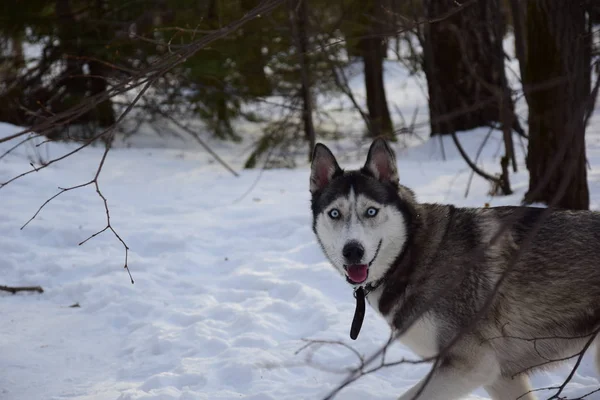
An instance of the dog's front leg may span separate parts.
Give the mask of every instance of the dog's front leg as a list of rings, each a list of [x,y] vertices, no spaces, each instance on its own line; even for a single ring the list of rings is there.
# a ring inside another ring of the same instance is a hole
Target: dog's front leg
[[[434,371],[429,379],[426,377],[400,397],[398,400],[454,400],[459,399],[469,394],[476,389],[492,382],[499,376],[499,369],[496,362],[481,360],[472,364],[451,359],[444,362]],[[476,360],[466,360],[472,362]]]

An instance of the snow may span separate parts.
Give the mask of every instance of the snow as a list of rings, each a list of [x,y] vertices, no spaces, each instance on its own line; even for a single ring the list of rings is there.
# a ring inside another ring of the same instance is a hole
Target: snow
[[[348,335],[354,307],[351,290],[325,260],[311,230],[308,184],[309,165],[301,161],[294,170],[243,171],[244,145],[210,143],[241,173],[237,179],[192,144],[182,141],[163,149],[160,139],[143,136],[111,150],[98,182],[109,204],[112,225],[129,247],[129,266],[136,283],[132,285],[123,266],[125,253],[122,245],[109,230],[79,246],[83,240],[107,226],[103,203],[91,186],[62,194],[48,205],[24,230],[19,229],[57,189],[87,182],[93,177],[103,151],[95,146],[0,189],[0,235],[0,285],[43,285],[44,294],[0,294],[0,400],[65,399],[91,400],[208,399],[319,399],[343,381],[346,371],[357,364],[357,357],[344,346],[327,344],[299,352],[307,339],[341,341],[366,356],[378,350],[387,340],[390,332],[385,321],[369,307],[359,340],[351,341]],[[420,200],[472,206],[518,204],[526,191],[528,182],[523,153],[515,135],[520,172],[510,175],[514,196],[491,197],[488,183],[475,175],[465,198],[470,171],[448,138],[421,142],[416,135],[396,144],[401,183],[413,188]],[[341,399],[395,399],[427,373],[428,364],[404,364],[365,376],[339,393]],[[0,160],[0,183],[31,168],[30,163],[37,155],[46,161],[73,149],[73,145],[46,143],[39,148],[29,145]],[[417,85],[400,69],[387,92],[406,116],[419,105],[418,121],[426,121],[426,102]],[[600,209],[600,125],[595,118],[587,138],[592,209]],[[599,387],[591,356],[587,356],[564,393],[574,398]],[[368,142],[348,141],[330,143],[344,167],[359,167],[364,160]],[[488,171],[497,172],[502,151],[500,132],[493,132],[477,163]],[[568,365],[533,376],[535,388],[561,383],[569,372]],[[488,130],[478,130],[458,135],[469,154],[475,154]],[[417,357],[400,344],[392,345],[389,360]],[[362,126],[359,117],[344,119],[348,111],[337,114],[342,126]],[[15,132],[19,128],[1,124],[0,138]],[[484,390],[477,390],[469,400],[488,398]],[[352,78],[351,84],[360,93],[360,80]],[[0,144],[0,154],[13,144]]]
[[[103,203],[91,187],[68,192],[55,199],[24,230],[19,229],[48,197],[60,188],[85,182],[92,177],[103,149],[90,148],[61,163],[16,181],[2,189],[0,203],[5,211],[0,218],[0,265],[3,285],[43,285],[44,294],[1,294],[0,319],[0,399],[290,399],[322,397],[344,378],[343,371],[357,363],[355,355],[341,346],[323,345],[309,364],[306,352],[296,353],[308,338],[342,341],[369,355],[385,343],[390,332],[384,321],[369,308],[360,338],[354,343],[347,337],[354,306],[351,290],[324,259],[311,231],[307,164],[293,170],[266,170],[250,194],[241,197],[255,181],[258,171],[243,171],[238,179],[194,150],[152,149],[116,149],[110,152],[99,182],[109,204],[113,226],[130,247],[129,263],[135,282],[133,286],[123,268],[124,248],[109,231],[80,246],[76,245],[106,225]],[[511,178],[516,195],[490,198],[488,184],[475,176],[468,198],[463,198],[469,171],[449,141],[444,142],[446,161],[440,161],[439,142],[435,140],[407,149],[396,144],[401,181],[415,189],[421,201],[451,202],[462,205],[517,204],[526,189],[527,177],[520,154],[520,172]],[[402,365],[367,376],[343,391],[340,399],[394,399],[426,373],[429,365]],[[598,383],[592,361],[587,358],[567,391],[571,396],[595,388]],[[0,161],[0,181],[29,169],[30,147]],[[483,166],[495,171],[500,137],[496,131],[481,156]],[[564,379],[568,366],[535,376],[534,383],[539,388]],[[466,149],[473,155],[486,132],[482,131],[459,135]],[[72,149],[71,145],[46,143],[44,156],[52,157]],[[395,343],[390,357],[416,359],[407,349]],[[591,174],[591,193],[600,194],[599,176]],[[597,161],[599,142],[589,139]],[[2,125],[2,137],[18,128]],[[344,165],[356,167],[361,161],[352,157]],[[469,398],[486,398],[481,390]],[[600,197],[592,195],[595,207]]]

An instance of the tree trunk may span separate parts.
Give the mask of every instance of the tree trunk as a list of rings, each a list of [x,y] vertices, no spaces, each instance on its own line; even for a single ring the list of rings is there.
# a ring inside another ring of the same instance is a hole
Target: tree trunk
[[[585,114],[590,94],[589,71],[590,67],[589,50],[590,43],[586,36],[586,17],[584,9],[578,1],[535,0],[528,3],[526,35],[527,47],[527,62],[525,66],[524,86],[529,107],[529,137],[527,164],[530,173],[529,190],[525,197],[527,203],[540,202],[570,209],[589,209],[589,197],[587,181],[585,145]]]
[[[264,47],[269,44],[268,40],[260,27],[265,27],[264,20],[257,18],[245,24],[240,30],[254,32],[253,39],[249,44],[247,40],[243,42],[244,48],[239,48],[246,53],[243,64],[239,66],[240,71],[244,78],[244,84],[247,86],[249,95],[255,97],[269,96],[272,92],[271,84],[265,71],[267,63],[267,57],[263,52]],[[251,11],[260,4],[260,0],[241,0],[240,4],[243,12],[246,13]]]
[[[57,89],[64,88],[64,94],[57,98],[58,103],[51,106],[55,112],[65,111],[81,102],[89,95],[99,95],[107,90],[107,68],[100,62],[87,59],[92,57],[88,55],[92,53],[88,47],[88,42],[98,43],[109,42],[112,33],[103,27],[97,27],[92,30],[86,28],[83,22],[78,20],[74,17],[70,0],[56,0],[56,12],[60,25],[58,32],[61,50],[64,55],[66,68],[62,73]],[[77,118],[74,122],[83,124],[94,122],[105,128],[115,123],[116,119],[111,99],[106,99],[96,105],[93,109]],[[101,21],[104,15],[103,4],[102,0],[96,0],[93,17]],[[84,73],[85,63],[89,69],[89,76]]]
[[[235,132],[231,124],[231,116],[229,104],[230,96],[227,90],[227,85],[225,76],[216,76],[210,78],[210,86],[214,87],[211,106],[215,108],[216,114],[210,120],[211,127],[215,136],[221,139],[229,139],[235,141],[239,141],[242,139]],[[208,7],[206,20],[209,27],[216,30],[221,28],[220,13],[224,11],[219,8],[222,4],[217,0],[210,0]],[[226,56],[217,51],[212,53],[219,65],[225,65]]]
[[[509,0],[509,3],[511,11],[512,20],[514,35],[514,44],[517,58],[519,61],[519,69],[521,80],[525,76],[524,67],[526,63],[526,45],[525,36],[524,17],[526,14],[527,4],[518,0]]]
[[[62,73],[61,84],[65,89],[65,94],[67,105],[62,107],[66,109],[78,103],[84,97],[86,89],[86,83],[83,72],[83,62],[78,58],[82,55],[78,42],[80,38],[79,26],[73,15],[70,0],[56,0],[56,15],[60,23],[58,33],[62,53],[64,54],[66,68]]]
[[[441,134],[448,134],[458,131],[467,130],[503,121],[503,113],[514,114],[513,100],[504,98],[506,79],[503,59],[498,61],[499,53],[495,50],[502,46],[504,27],[499,28],[495,25],[504,23],[496,16],[501,12],[498,0],[478,1],[456,12],[456,2],[449,0],[425,0],[426,17],[431,21],[425,28],[425,52],[424,62],[428,85],[431,128],[432,135]],[[508,117],[512,122],[512,128],[521,131],[516,118]]]
[[[381,0],[367,0],[367,7],[371,9],[365,12],[367,17],[366,22],[366,30],[365,35],[359,40],[359,47],[363,60],[368,113],[369,113],[369,133],[374,137],[383,136],[390,140],[395,140],[395,136],[387,102],[384,84],[383,69],[383,61],[386,55],[387,47],[383,35],[385,26],[382,22],[385,17],[384,9]]]
[[[106,68],[99,62],[95,61],[91,61],[88,63],[90,75],[89,79],[90,91],[90,95],[92,96],[106,92],[107,87]],[[116,121],[115,113],[113,108],[111,99],[109,98],[99,103],[92,111],[94,115],[93,119],[97,122],[99,126],[105,128],[113,125]]]
[[[108,69],[103,63],[93,60],[87,62],[89,69],[89,90],[91,97],[106,92],[108,86],[107,79],[109,73]],[[111,126],[116,122],[116,118],[111,99],[109,98],[96,105],[93,111],[93,119],[97,122],[99,126],[105,128]],[[111,35],[107,28],[103,26],[100,26],[95,29],[95,33],[97,40],[109,42]],[[96,0],[96,18],[101,21],[105,16],[103,0]],[[112,135],[103,138],[106,140],[112,140]]]
[[[308,151],[308,159],[311,161],[313,149],[316,142],[316,138],[312,116],[312,102],[310,72],[310,64],[307,60],[308,50],[308,40],[307,31],[308,17],[307,0],[299,0],[291,3],[290,16],[295,45],[299,58],[301,83],[300,94],[303,106],[302,113],[302,117],[305,133],[305,137],[309,144]]]

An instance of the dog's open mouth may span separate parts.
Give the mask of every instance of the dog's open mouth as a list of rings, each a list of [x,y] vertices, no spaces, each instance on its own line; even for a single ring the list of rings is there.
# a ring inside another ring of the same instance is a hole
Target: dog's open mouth
[[[364,264],[359,264],[357,265],[345,265],[344,267],[346,270],[348,278],[351,282],[355,284],[359,284],[363,282],[367,279],[368,273],[368,265]]]
[[[345,268],[347,274],[346,278],[349,283],[354,284],[360,284],[367,280],[368,273],[368,269],[373,263],[377,257],[382,244],[382,240],[380,240],[373,258],[368,264],[362,264],[344,265],[344,270]]]

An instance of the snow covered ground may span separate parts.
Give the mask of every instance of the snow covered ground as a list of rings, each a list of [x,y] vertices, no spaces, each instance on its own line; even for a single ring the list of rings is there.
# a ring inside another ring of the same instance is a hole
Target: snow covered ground
[[[237,179],[196,150],[160,149],[116,149],[110,153],[99,183],[109,202],[113,226],[130,247],[129,264],[136,284],[132,285],[123,267],[124,250],[109,231],[78,247],[78,243],[106,225],[103,204],[91,187],[66,193],[51,202],[27,228],[19,230],[43,202],[61,187],[83,183],[92,177],[101,154],[100,148],[91,148],[61,163],[12,183],[0,191],[0,278],[0,285],[43,285],[44,294],[0,294],[0,400],[103,399],[320,399],[345,377],[341,372],[358,362],[353,354],[343,347],[323,346],[309,365],[306,352],[295,354],[304,344],[303,339],[339,340],[352,345],[363,354],[371,354],[385,342],[390,332],[384,321],[369,308],[360,338],[353,343],[348,336],[354,303],[350,289],[326,262],[311,232],[307,164],[295,170],[266,170],[248,194],[260,171],[243,171]],[[401,181],[415,189],[420,201],[452,202],[460,205],[517,204],[527,187],[527,177],[520,154],[520,172],[512,177],[515,196],[493,198],[487,195],[488,184],[475,176],[467,199],[464,193],[470,172],[449,141],[445,142],[446,161],[440,161],[440,142],[433,140],[406,150],[397,145]],[[429,365],[402,365],[367,376],[341,392],[339,399],[394,399],[426,373]],[[600,203],[600,136],[596,130],[588,137],[592,206],[597,209]],[[571,397],[588,392],[599,384],[588,356],[566,391]],[[0,182],[28,169],[32,146],[0,160]],[[497,172],[500,137],[495,133],[481,156],[482,166]],[[561,382],[569,368],[536,375],[534,382],[538,388]],[[465,133],[459,136],[473,155],[486,131]],[[72,147],[47,143],[44,157],[57,156]],[[415,357],[398,343],[390,357]],[[353,155],[344,164],[356,168],[362,162]],[[15,127],[1,125],[0,136],[17,131]],[[241,159],[232,152],[228,160],[238,168]],[[470,399],[486,398],[485,392],[479,390]]]

